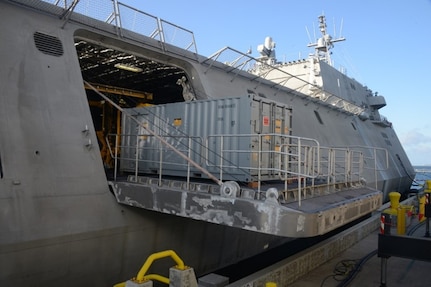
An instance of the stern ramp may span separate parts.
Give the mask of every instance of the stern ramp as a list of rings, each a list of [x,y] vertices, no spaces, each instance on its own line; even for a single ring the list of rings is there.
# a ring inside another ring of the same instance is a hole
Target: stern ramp
[[[110,182],[118,202],[122,204],[155,211],[238,228],[285,237],[300,238],[321,235],[342,226],[379,208],[382,203],[382,192],[362,186],[347,188],[334,193],[308,198],[297,201],[285,202],[281,193],[274,186],[263,192],[259,192],[245,188],[235,189],[239,186],[229,181],[221,185],[204,183],[190,183],[188,188],[186,182],[173,180],[161,180],[155,178],[139,176],[130,176],[126,181],[120,181]]]
[[[198,135],[184,132],[177,125],[188,117],[184,115],[176,116],[172,124],[158,112],[154,113],[151,108],[126,110],[117,105],[90,84],[86,84],[123,114],[123,130],[128,134],[113,134],[115,145],[108,148],[114,161],[114,175],[109,184],[119,203],[126,205],[226,226],[285,237],[300,238],[322,235],[377,210],[382,205],[382,192],[366,186],[366,181],[363,177],[365,162],[373,162],[377,166],[375,158],[369,158],[377,152],[370,147],[340,148],[321,147],[317,140],[292,136],[289,132],[290,123],[289,108],[272,103],[254,105],[256,109],[248,110],[245,114],[250,116],[250,122],[264,122],[268,118],[275,118],[272,130],[265,131],[258,125],[259,133],[240,133],[236,130],[228,130],[229,134],[207,134],[201,131]],[[269,107],[270,117],[266,113],[265,107]],[[163,127],[154,124],[163,121]],[[117,169],[123,175],[117,177]],[[246,100],[256,102],[254,98]]]

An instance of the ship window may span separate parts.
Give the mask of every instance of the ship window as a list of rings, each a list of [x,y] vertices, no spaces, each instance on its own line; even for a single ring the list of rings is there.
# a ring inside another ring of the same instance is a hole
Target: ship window
[[[319,123],[323,125],[324,124],[321,118],[319,113],[317,112],[319,111],[314,110],[314,113]]]
[[[38,50],[45,54],[58,57],[63,55],[64,52],[62,44],[59,38],[39,32],[35,32],[34,35],[34,41],[36,46]]]

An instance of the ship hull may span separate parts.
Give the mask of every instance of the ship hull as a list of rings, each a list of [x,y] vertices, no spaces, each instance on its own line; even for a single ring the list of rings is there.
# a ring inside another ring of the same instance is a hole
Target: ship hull
[[[2,169],[0,184],[1,233],[0,240],[0,286],[109,286],[135,276],[140,267],[152,253],[168,249],[174,249],[188,265],[194,267],[198,276],[249,257],[287,241],[287,239],[169,215],[132,208],[118,204],[108,185],[108,181],[97,144],[97,140],[74,44],[76,27],[68,26],[60,30],[61,21],[2,2],[0,6],[2,22],[0,34],[3,40],[0,49],[4,59],[4,65],[0,70],[2,80],[0,102],[0,157]],[[63,56],[54,56],[40,53],[34,43],[34,33],[41,31],[57,37],[62,41]],[[167,276],[168,269],[175,263],[169,261],[156,264],[155,271]]]
[[[202,275],[237,261],[266,250],[282,243],[285,239],[262,235],[257,235],[250,232],[168,215],[161,215],[155,212],[134,210],[133,208],[115,208],[115,202],[110,212],[120,214],[128,222],[121,226],[90,231],[83,233],[71,234],[29,241],[24,238],[19,242],[0,245],[0,265],[2,269],[0,280],[2,286],[110,286],[135,276],[147,257],[157,250],[175,250],[188,265],[195,266],[196,275]],[[168,269],[173,266],[174,262],[165,260],[161,262],[156,262],[151,270],[164,276],[169,276]],[[52,226],[49,221],[45,224]],[[105,216],[99,214],[93,216]]]
[[[145,43],[119,37],[111,24],[81,25],[73,21],[68,22],[49,13],[39,13],[37,9],[23,7],[3,0],[0,4],[0,29],[2,64],[0,68],[0,210],[0,270],[0,285],[5,286],[108,286],[134,276],[145,259],[154,252],[169,249],[175,250],[189,266],[194,267],[197,274],[202,275],[290,241],[291,239],[268,235],[120,205],[110,190],[104,164],[101,158],[94,121],[83,82],[83,68],[77,53],[76,43],[83,41],[108,48],[127,51],[136,55],[180,67],[194,82],[194,89],[201,91],[200,99],[247,95],[253,76],[242,72],[240,77],[222,72],[217,68],[209,68],[196,60],[190,60],[190,54],[176,57],[163,51],[155,39],[145,38]],[[316,122],[311,110],[307,100],[287,91],[274,92],[270,84],[263,84],[257,92],[271,99],[294,106],[293,135],[316,137],[325,144],[335,139]],[[395,185],[407,186],[406,174],[395,169],[379,175],[378,186],[390,191]],[[366,142],[354,131],[349,130],[350,137],[336,136],[337,145],[342,146]],[[332,121],[338,117],[335,111],[325,110],[322,115]],[[335,121],[341,131],[351,125],[349,121]],[[169,262],[155,269],[162,273],[173,264]],[[51,10],[62,12],[60,8]],[[404,158],[402,150],[398,152]]]

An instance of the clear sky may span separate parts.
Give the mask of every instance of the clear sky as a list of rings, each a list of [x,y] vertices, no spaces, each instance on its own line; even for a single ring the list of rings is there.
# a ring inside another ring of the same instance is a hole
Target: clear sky
[[[180,26],[194,32],[198,53],[207,57],[226,46],[245,52],[251,47],[253,51],[253,56],[258,56],[257,45],[262,44],[266,36],[271,36],[276,43],[276,55],[279,60],[293,60],[306,57],[312,50],[306,46],[311,41],[315,40],[315,34],[319,36],[317,17],[322,14],[326,16],[329,33],[334,37],[343,36],[347,40],[336,44],[332,57],[336,68],[343,67],[347,70],[347,74],[379,94],[385,97],[387,105],[379,111],[391,121],[413,165],[431,165],[431,84],[431,41],[431,0],[352,0],[346,1],[326,0],[276,1],[236,0],[200,1],[196,0],[164,1],[121,0],[126,4]],[[307,35],[307,28],[311,38]]]

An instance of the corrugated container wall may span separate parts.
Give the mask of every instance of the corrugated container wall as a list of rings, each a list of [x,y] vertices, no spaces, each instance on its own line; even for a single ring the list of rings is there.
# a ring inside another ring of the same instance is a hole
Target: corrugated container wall
[[[218,178],[246,182],[255,181],[260,159],[260,167],[264,167],[263,179],[275,179],[278,173],[273,170],[278,164],[271,152],[259,159],[259,150],[272,151],[276,150],[287,139],[274,134],[287,135],[291,134],[291,109],[284,105],[255,96],[248,96],[174,103],[140,108],[126,109],[122,120],[122,140],[120,169],[125,172],[135,172],[137,167],[139,173],[161,173],[165,175],[180,176],[186,177],[189,170],[192,177],[205,177],[202,173],[192,166],[188,166],[186,161],[175,152],[164,145],[156,137],[152,135],[145,129],[149,129],[166,140],[170,144],[196,162]],[[266,137],[262,134],[271,134]]]

